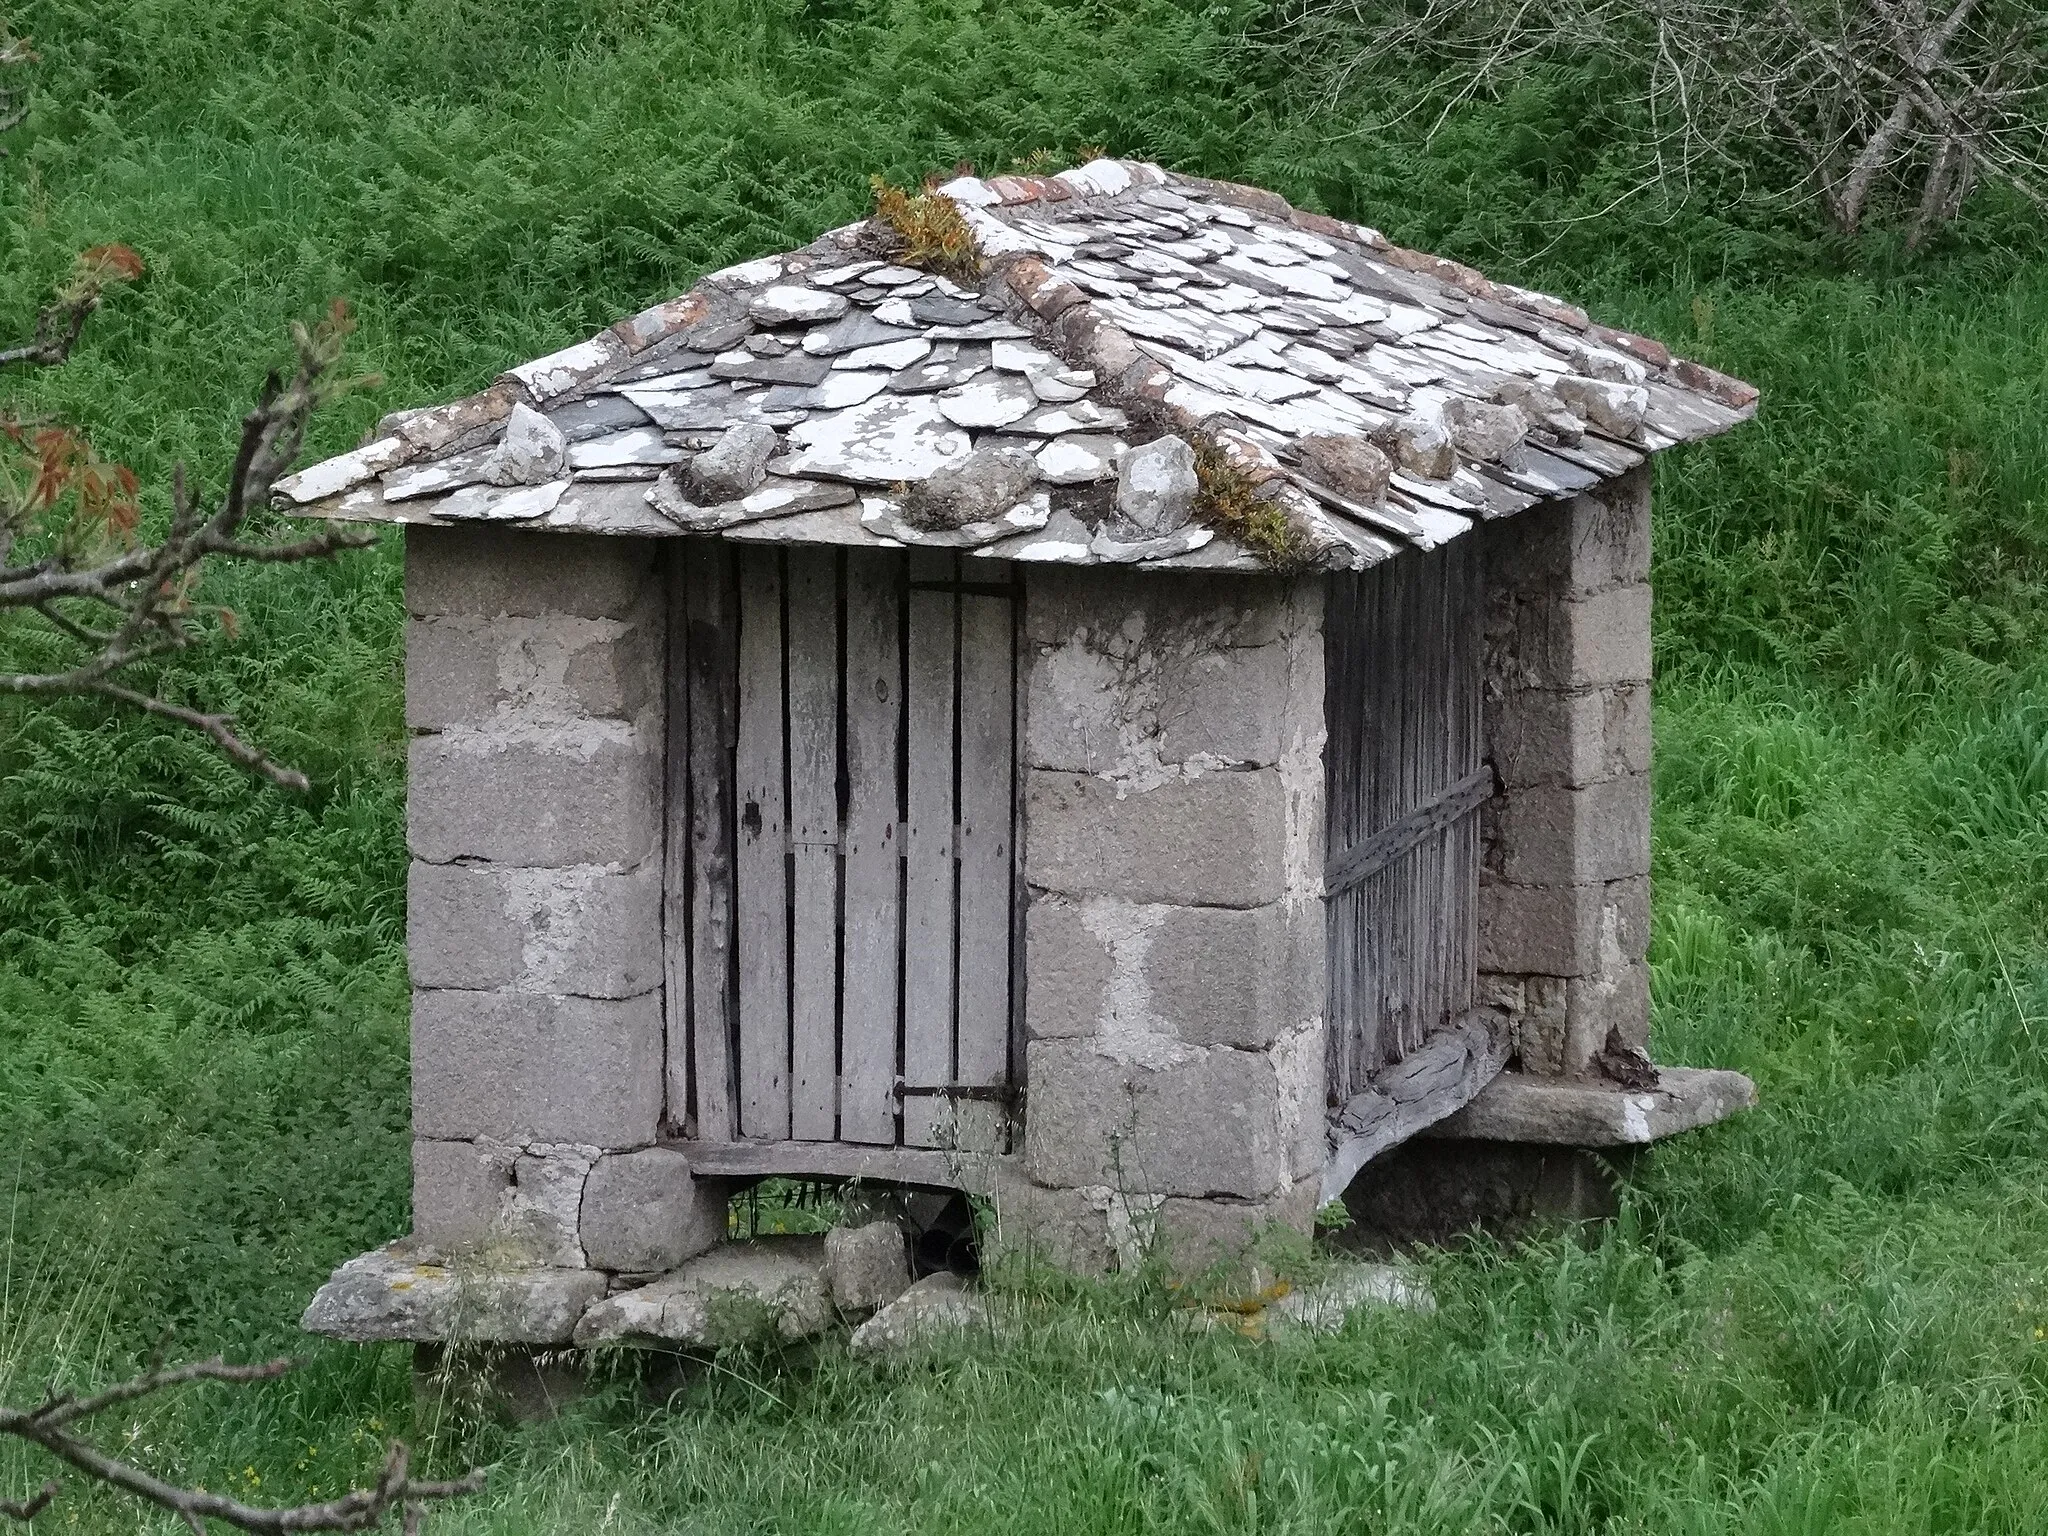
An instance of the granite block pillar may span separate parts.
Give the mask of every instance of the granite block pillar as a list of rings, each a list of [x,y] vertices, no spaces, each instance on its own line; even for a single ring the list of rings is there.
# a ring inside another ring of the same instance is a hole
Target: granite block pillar
[[[1486,542],[1488,597],[1485,645],[1484,728],[1500,791],[1484,812],[1479,928],[1479,1000],[1505,1008],[1514,1021],[1521,1070],[1535,1075],[1577,1075],[1612,1035],[1620,1046],[1647,1048],[1650,823],[1650,512],[1648,469],[1639,469],[1568,501],[1544,503],[1480,530]]]
[[[1324,1148],[1323,682],[1320,580],[1169,575],[1136,583],[1117,570],[1030,570],[1026,582],[1023,728],[1027,1123],[1024,1183],[1009,1192],[1004,1229],[1063,1266],[1089,1271],[1131,1262],[1155,1244],[1183,1271],[1236,1255],[1268,1224],[1308,1231]]]
[[[724,1185],[695,1189],[681,1156],[649,1153],[664,1109],[661,896],[664,607],[657,547],[651,541],[508,530],[407,529],[407,720],[410,731],[408,952],[413,984],[415,1240],[428,1251],[482,1255],[497,1264],[650,1269],[679,1262],[723,1233]],[[661,1232],[614,1206],[624,1200],[667,1215]]]

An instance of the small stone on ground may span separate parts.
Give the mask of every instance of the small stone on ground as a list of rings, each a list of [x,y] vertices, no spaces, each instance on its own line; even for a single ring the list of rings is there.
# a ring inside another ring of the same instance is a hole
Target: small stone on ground
[[[910,1288],[911,1281],[904,1230],[893,1220],[878,1220],[856,1227],[836,1227],[826,1234],[824,1243],[829,1288],[833,1301],[842,1313],[868,1313],[887,1305]]]
[[[848,1346],[855,1355],[890,1354],[947,1333],[986,1326],[990,1317],[986,1301],[960,1277],[949,1273],[937,1273],[919,1281],[853,1332]]]

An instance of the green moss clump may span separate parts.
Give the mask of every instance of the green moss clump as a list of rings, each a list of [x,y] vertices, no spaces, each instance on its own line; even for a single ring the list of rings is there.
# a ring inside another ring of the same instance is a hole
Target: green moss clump
[[[1299,569],[1308,563],[1310,550],[1306,537],[1280,504],[1260,494],[1260,486],[1230,461],[1226,454],[1213,443],[1194,440],[1195,466],[1199,488],[1194,506],[1195,517],[1249,549],[1268,566],[1283,571]]]
[[[899,262],[962,280],[977,279],[981,274],[981,260],[972,231],[951,199],[929,189],[912,194],[875,175],[870,181],[874,198],[874,218],[896,235],[901,247],[895,256]]]

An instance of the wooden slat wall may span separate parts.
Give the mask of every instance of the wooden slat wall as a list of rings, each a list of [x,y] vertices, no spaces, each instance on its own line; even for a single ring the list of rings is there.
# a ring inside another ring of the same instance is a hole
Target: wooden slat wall
[[[1328,845],[1333,865],[1352,847],[1450,789],[1480,766],[1479,630],[1481,593],[1475,540],[1461,539],[1432,554],[1401,557],[1359,574],[1332,577],[1326,623]],[[1425,1037],[1471,1006],[1476,946],[1478,823],[1470,814],[1425,837],[1413,850],[1346,891],[1332,895],[1328,905],[1330,1004],[1328,1092],[1337,1104],[1364,1090],[1374,1072],[1420,1046]]]
[[[693,539],[679,567],[671,663],[677,683],[671,745],[669,869],[671,960],[679,1006],[671,1050],[670,1124],[681,1127],[690,1104],[699,1139],[849,1143],[983,1152],[1008,1150],[1008,1107],[955,1089],[1003,1090],[1011,1074],[1015,908],[1015,609],[1007,574],[965,573],[949,551],[889,556],[811,549],[730,551]]]
[[[792,548],[786,553],[787,612],[795,617],[787,632],[789,821],[792,847],[791,954],[792,1074],[791,1136],[803,1140],[829,1140],[836,1136],[838,1108],[840,589],[838,555],[830,549]]]
[[[968,1086],[995,1087],[1009,1080],[1014,864],[1015,603],[1005,596],[964,592],[960,599],[959,868],[957,1050],[955,1081]],[[1009,1119],[1001,1104],[960,1100],[955,1118],[954,1145],[972,1151],[1005,1151]]]
[[[696,1137],[708,1141],[730,1140],[736,1131],[732,1061],[736,1014],[733,939],[734,750],[737,732],[737,595],[731,552],[724,544],[694,541],[685,554],[684,587],[687,614],[688,785],[689,975],[691,1084]]]
[[[902,944],[902,864],[896,839],[902,808],[902,682],[903,564],[891,557],[850,550],[845,566],[845,763],[848,789],[844,823],[840,1139],[893,1145],[897,1138],[896,1074]]]
[[[955,727],[959,598],[954,586],[956,557],[950,553],[914,552],[909,556],[907,675],[908,785],[906,836],[906,908],[903,1075],[907,1088],[941,1088],[953,1082],[955,983],[956,872],[954,850],[956,774]],[[948,1101],[940,1096],[908,1094],[904,1101],[904,1144],[931,1148],[946,1143]]]
[[[738,716],[736,758],[736,836],[739,1124],[744,1137],[784,1138],[790,1134],[789,852],[785,824],[785,705],[781,551],[749,547],[739,552]]]
[[[690,1035],[690,943],[691,904],[689,820],[670,813],[664,826],[662,922],[664,957],[664,1135],[679,1136],[691,1132],[693,1099]],[[673,540],[665,550],[666,640],[665,691],[664,796],[670,808],[689,805],[690,676],[688,639],[687,566],[693,541]]]

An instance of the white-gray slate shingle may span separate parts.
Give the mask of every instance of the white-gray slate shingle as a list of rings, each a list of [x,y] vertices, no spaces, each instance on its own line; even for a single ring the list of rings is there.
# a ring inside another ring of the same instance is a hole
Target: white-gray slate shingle
[[[1008,559],[1255,570],[1260,557],[1200,522],[1168,531],[1127,525],[1104,490],[1133,446],[1168,433],[1211,443],[1285,507],[1320,565],[1355,569],[1621,473],[1655,450],[1721,433],[1753,414],[1758,392],[1638,336],[1597,325],[1574,306],[1393,245],[1373,230],[1293,208],[1270,192],[1101,159],[1055,177],[961,177],[941,187],[973,229],[985,271],[977,287],[874,257],[875,230],[850,225],[801,250],[714,272],[686,293],[560,352],[513,369],[476,397],[387,418],[375,441],[281,481],[279,502],[297,515],[394,522],[465,522],[640,535],[715,532],[730,539],[861,545],[937,544]],[[901,515],[901,488],[956,466],[978,447],[1020,449],[1040,484],[1005,515],[957,527]],[[754,453],[771,434],[766,481],[709,505],[690,463],[741,426]]]

